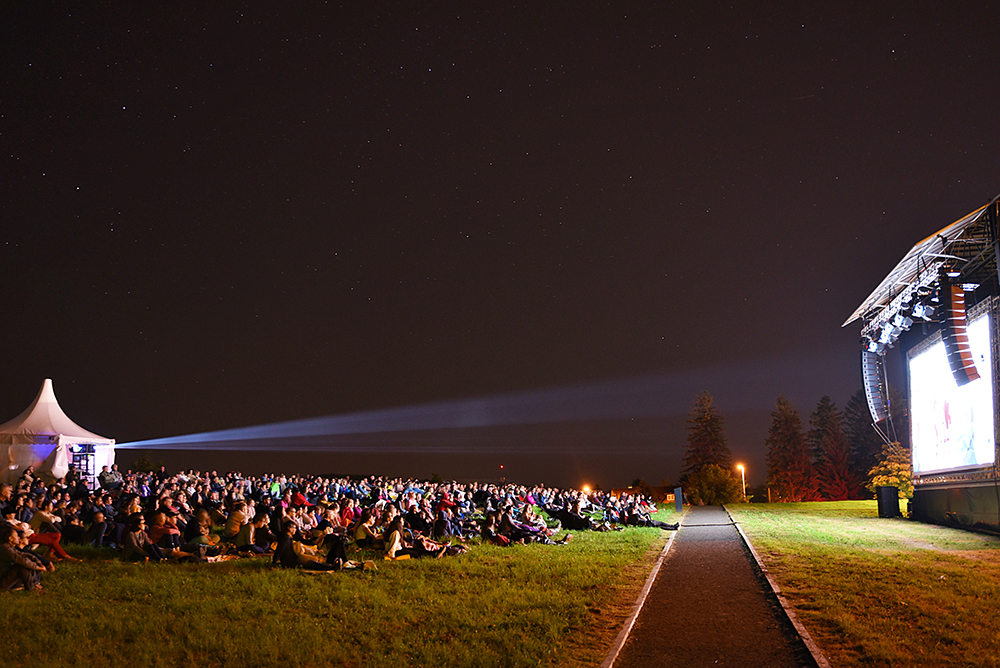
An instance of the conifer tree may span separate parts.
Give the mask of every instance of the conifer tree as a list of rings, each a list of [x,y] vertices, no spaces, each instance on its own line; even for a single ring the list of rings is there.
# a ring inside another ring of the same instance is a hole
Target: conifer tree
[[[766,442],[768,449],[767,458],[769,484],[775,489],[782,500],[796,502],[816,499],[817,493],[817,483],[799,413],[785,397],[779,396],[776,403],[776,409],[772,413],[772,422]]]
[[[852,464],[849,444],[843,430],[841,414],[834,403],[827,395],[820,399],[815,412],[810,417],[811,428],[808,438],[816,472],[820,495],[827,500],[843,500],[862,497],[864,478],[858,475]]]
[[[844,413],[844,432],[849,444],[851,455],[850,459],[854,475],[862,481],[868,480],[870,471],[881,459],[883,440],[874,427],[864,390],[857,391],[847,403]]]
[[[810,429],[807,436],[810,455],[815,464],[819,464],[822,460],[824,455],[822,445],[822,440],[832,422],[837,422],[841,420],[841,416],[830,396],[824,395],[819,401],[815,410],[809,418]]]
[[[694,407],[688,416],[688,446],[684,459],[684,468],[680,483],[685,486],[690,476],[697,473],[708,464],[714,464],[728,471],[732,466],[732,455],[727,442],[724,429],[724,419],[715,406],[712,396],[706,390],[696,398]]]

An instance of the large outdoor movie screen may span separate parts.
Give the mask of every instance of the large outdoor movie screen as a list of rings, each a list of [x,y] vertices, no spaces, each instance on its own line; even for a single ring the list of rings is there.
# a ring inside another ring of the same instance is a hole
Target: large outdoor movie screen
[[[947,360],[944,344],[941,338],[909,356],[910,406],[913,468],[916,475],[992,465],[995,459],[992,365],[990,343],[990,319],[987,312],[970,321],[967,328],[971,350],[980,378],[959,387],[954,378]]]

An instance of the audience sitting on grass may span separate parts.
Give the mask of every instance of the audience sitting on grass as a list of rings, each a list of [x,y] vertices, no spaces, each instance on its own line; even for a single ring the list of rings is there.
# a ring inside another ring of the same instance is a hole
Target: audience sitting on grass
[[[619,498],[603,493],[533,486],[420,482],[388,478],[354,479],[268,474],[254,478],[235,473],[184,471],[170,476],[162,469],[156,473],[125,473],[113,489],[88,490],[77,473],[48,486],[34,473],[21,479],[18,487],[0,483],[1,527],[13,526],[31,550],[54,559],[73,559],[63,548],[74,543],[118,551],[124,560],[156,561],[175,560],[201,561],[269,554],[275,564],[329,571],[352,563],[347,555],[362,561],[381,553],[390,558],[432,556],[463,552],[470,537],[495,545],[553,543],[558,534],[568,531],[620,529],[623,525],[677,528],[650,518],[656,508],[642,495],[626,494]]]

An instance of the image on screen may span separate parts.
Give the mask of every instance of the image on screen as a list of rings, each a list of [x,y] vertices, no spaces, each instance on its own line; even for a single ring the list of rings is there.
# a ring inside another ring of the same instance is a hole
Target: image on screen
[[[980,378],[959,388],[947,361],[944,342],[940,340],[909,358],[910,401],[913,471],[918,474],[992,465],[995,457],[991,354],[990,345],[990,318],[985,314],[969,323],[967,329],[971,350]]]

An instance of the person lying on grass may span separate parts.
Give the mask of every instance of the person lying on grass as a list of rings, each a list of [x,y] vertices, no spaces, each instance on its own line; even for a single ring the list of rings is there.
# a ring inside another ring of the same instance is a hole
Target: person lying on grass
[[[572,539],[572,534],[567,533],[560,541],[552,541],[551,536],[556,532],[541,523],[541,527],[532,526],[513,519],[514,505],[508,504],[503,510],[488,514],[492,525],[490,530],[496,534],[498,539],[506,539],[513,543],[523,544],[538,543],[549,545],[563,545]],[[497,544],[502,544],[502,541],[490,540]]]
[[[544,506],[543,509],[549,516],[558,520],[564,528],[572,530],[608,530],[601,526],[595,525],[592,519],[583,514],[581,510],[581,501],[578,499],[574,499],[569,507],[560,508],[553,506]]]
[[[12,524],[0,524],[0,591],[9,591],[22,588],[31,591],[39,592],[43,590],[41,583],[41,573],[46,571],[51,572],[55,570],[53,564],[45,559],[26,550],[27,538]]]
[[[651,517],[638,503],[634,503],[628,508],[626,523],[630,526],[657,527],[668,530],[677,530],[680,524],[671,524],[660,521],[654,520]]]
[[[341,570],[346,562],[346,555],[344,551],[342,542],[339,550],[331,546],[325,557],[315,548],[305,545],[301,541],[296,539],[297,526],[291,522],[286,522],[278,539],[272,560],[272,564],[286,568],[293,568],[300,567],[306,570],[323,571],[336,571]],[[336,537],[334,533],[327,537]]]
[[[410,558],[432,557],[439,558],[445,556],[461,554],[468,550],[465,545],[460,545],[453,548],[448,541],[436,542],[417,533],[412,533],[412,541],[408,541],[404,535],[406,531],[406,520],[404,515],[397,515],[387,529],[386,543],[386,558],[391,559],[396,559],[403,556]]]

